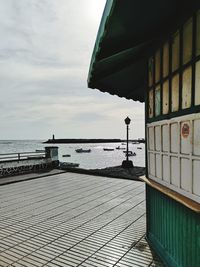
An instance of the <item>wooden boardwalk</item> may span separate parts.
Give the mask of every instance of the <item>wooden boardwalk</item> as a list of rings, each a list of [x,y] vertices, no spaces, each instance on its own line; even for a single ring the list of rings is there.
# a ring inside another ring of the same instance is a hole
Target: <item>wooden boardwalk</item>
[[[72,173],[63,173],[57,175],[6,185],[0,187],[0,266],[31,267],[57,267],[61,266],[108,267],[127,267],[162,266],[158,259],[152,253],[145,239],[145,204],[144,183],[135,181],[93,176]]]

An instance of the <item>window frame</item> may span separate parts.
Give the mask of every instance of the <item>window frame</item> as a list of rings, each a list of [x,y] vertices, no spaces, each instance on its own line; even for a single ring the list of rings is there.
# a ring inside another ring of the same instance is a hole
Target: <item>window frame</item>
[[[147,96],[149,93],[149,91],[153,89],[153,117],[150,118],[148,113],[147,116],[147,123],[151,122],[156,121],[167,119],[192,113],[200,112],[200,104],[195,105],[195,96],[196,64],[200,59],[200,55],[196,55],[197,35],[197,17],[200,13],[200,10],[197,10],[194,14],[185,21],[177,30],[170,34],[170,36],[162,42],[162,43],[154,52],[149,58],[153,58],[153,82],[151,86],[149,86],[149,77],[148,80]],[[190,66],[192,67],[191,86],[191,106],[187,108],[183,109],[182,106],[182,94],[183,72]],[[184,27],[192,18],[192,58],[187,63],[183,64],[183,33]],[[179,45],[180,45],[179,50],[179,67],[174,72],[172,69],[172,47],[173,37],[178,31],[180,40]],[[179,74],[179,106],[177,111],[172,111],[172,78],[177,74]],[[169,95],[168,104],[169,108],[168,110],[168,114],[163,114],[163,84],[168,80],[169,86]],[[163,74],[163,52],[165,44],[168,44],[169,64],[169,69],[167,77]],[[161,112],[160,115],[156,116],[155,111],[155,92],[158,85],[161,88],[160,99]],[[158,81],[155,80],[155,68],[156,70],[155,61],[155,57],[159,50],[160,52],[160,80]],[[149,110],[149,103],[147,103],[147,110]]]

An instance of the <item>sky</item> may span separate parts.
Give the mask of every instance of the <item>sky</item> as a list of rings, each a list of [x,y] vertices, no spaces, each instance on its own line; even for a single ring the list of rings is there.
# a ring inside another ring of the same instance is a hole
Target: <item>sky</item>
[[[87,88],[87,77],[93,49],[100,21],[106,0],[0,0],[0,88],[1,92],[0,103],[1,114],[0,119],[1,128],[0,133],[0,139],[49,139],[54,134],[56,138],[126,138],[124,119],[129,116],[131,120],[130,133],[130,138],[144,137],[144,105],[140,103],[110,95],[99,91]]]

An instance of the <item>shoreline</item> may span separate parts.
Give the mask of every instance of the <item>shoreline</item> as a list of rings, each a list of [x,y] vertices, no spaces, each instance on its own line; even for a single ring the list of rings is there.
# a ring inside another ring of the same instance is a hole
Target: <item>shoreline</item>
[[[77,144],[94,143],[123,143],[127,142],[126,140],[122,139],[83,139],[76,139],[72,138],[74,139],[47,139],[49,140],[42,142],[45,144]],[[143,139],[132,139],[134,140],[129,140],[129,143],[134,142],[137,144],[141,143],[145,143],[145,140]]]
[[[91,169],[75,168],[71,167],[61,168],[59,169],[64,170],[68,172],[78,173],[82,174],[100,176],[114,178],[130,179],[133,180],[141,181],[139,177],[145,175],[146,173],[146,168],[144,167],[135,166],[132,168],[125,169],[120,166],[111,166],[113,167],[109,167],[98,169]]]
[[[46,141],[42,143],[53,144],[61,144],[63,143],[68,144],[72,143],[74,144],[78,143],[76,144],[93,143],[116,143],[123,142],[123,140],[119,139],[49,139]]]
[[[50,170],[34,172],[30,173],[26,173],[18,175],[14,175],[3,177],[0,178],[0,186],[6,185],[7,184],[16,183],[28,180],[36,179],[49,176],[56,175],[62,173],[68,172],[89,175],[104,177],[115,178],[134,180],[144,182],[139,177],[145,175],[145,167],[141,167],[135,166],[133,168],[125,169],[120,166],[112,166],[114,167],[110,167],[99,169],[92,169],[74,168],[70,167],[66,168],[55,168]]]

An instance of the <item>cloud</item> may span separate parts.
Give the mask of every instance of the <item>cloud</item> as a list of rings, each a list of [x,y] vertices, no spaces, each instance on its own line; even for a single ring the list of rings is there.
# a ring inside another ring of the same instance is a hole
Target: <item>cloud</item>
[[[54,132],[59,137],[116,137],[124,134],[122,125],[125,116],[129,115],[137,125],[142,125],[136,134],[144,136],[143,124],[144,113],[142,104],[136,103],[94,90],[88,89],[86,83],[90,60],[105,0],[19,0],[0,1],[0,82],[1,96],[0,100],[1,116],[1,130],[0,139],[47,138]]]

